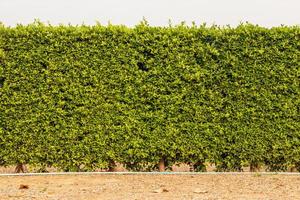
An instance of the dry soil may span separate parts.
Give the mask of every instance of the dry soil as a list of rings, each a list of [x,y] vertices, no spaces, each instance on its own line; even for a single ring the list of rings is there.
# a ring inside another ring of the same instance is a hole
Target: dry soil
[[[97,200],[107,199],[116,200],[141,200],[154,199],[158,200],[165,199],[196,200],[212,199],[236,199],[267,200],[285,199],[289,200],[300,199],[300,175],[262,175],[258,174],[244,175],[217,175],[70,175],[48,176],[34,176],[0,177],[0,200],[7,200],[18,199],[23,200],[36,199],[41,200],[45,199],[70,200]]]

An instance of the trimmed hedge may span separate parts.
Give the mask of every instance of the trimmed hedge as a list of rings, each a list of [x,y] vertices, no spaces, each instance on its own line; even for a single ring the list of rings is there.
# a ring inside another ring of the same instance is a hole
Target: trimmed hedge
[[[114,162],[124,163],[131,170],[143,170],[152,169],[162,158],[169,166],[175,163],[199,163],[210,162],[215,163],[219,171],[240,170],[243,165],[267,165],[270,170],[285,170],[290,166],[300,167],[300,91],[299,87],[300,63],[300,26],[266,28],[248,24],[239,25],[235,28],[212,26],[187,26],[183,24],[171,27],[150,27],[145,21],[133,28],[109,25],[81,26],[58,26],[44,25],[39,22],[24,26],[8,27],[0,26],[0,165],[7,165],[25,163],[41,167],[54,166],[66,171],[93,170],[97,168],[108,168]]]

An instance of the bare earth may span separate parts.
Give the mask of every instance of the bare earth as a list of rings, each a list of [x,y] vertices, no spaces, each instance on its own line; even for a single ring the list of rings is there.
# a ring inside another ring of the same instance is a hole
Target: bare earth
[[[92,200],[99,199],[124,200],[171,199],[192,200],[217,199],[249,199],[266,200],[285,199],[289,200],[300,199],[300,175],[256,175],[251,175],[71,175],[49,176],[36,176],[0,177],[0,200],[7,200],[18,199],[27,200],[36,199],[40,200],[45,199],[57,200],[82,199]]]

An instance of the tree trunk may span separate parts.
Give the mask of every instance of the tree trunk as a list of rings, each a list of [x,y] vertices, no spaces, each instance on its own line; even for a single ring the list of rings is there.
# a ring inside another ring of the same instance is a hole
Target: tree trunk
[[[290,167],[289,172],[297,172],[297,168],[295,167]]]
[[[108,172],[115,172],[116,171],[115,167],[116,169],[116,164],[112,159],[109,163],[108,168]]]
[[[164,172],[165,170],[165,162],[164,158],[160,158],[162,159],[160,160],[158,165],[159,169],[159,172]]]
[[[199,161],[198,161],[194,163],[191,162],[187,164],[189,164],[189,171],[192,172],[202,172],[206,171],[206,167],[203,162]]]
[[[254,164],[250,164],[250,172],[259,172],[260,168],[258,164],[256,163]]]
[[[15,173],[27,173],[28,172],[27,168],[25,164],[20,163],[18,164],[17,165],[15,169]]]

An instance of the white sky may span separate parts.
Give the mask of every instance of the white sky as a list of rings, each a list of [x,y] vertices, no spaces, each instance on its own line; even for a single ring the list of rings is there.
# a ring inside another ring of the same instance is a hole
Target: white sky
[[[198,24],[205,22],[209,24],[225,25],[229,24],[233,26],[245,21],[267,27],[285,25],[300,25],[300,0],[0,0],[0,21],[6,25],[13,26],[18,23],[26,24],[31,23],[36,19],[40,19],[43,22],[49,22],[52,24],[67,23],[76,24],[95,24],[96,20],[105,25],[110,21],[113,24],[124,24],[128,26],[133,26],[139,23],[145,17],[150,24],[154,26],[163,26],[168,24],[169,18],[174,25],[186,20],[189,25],[193,20]]]

